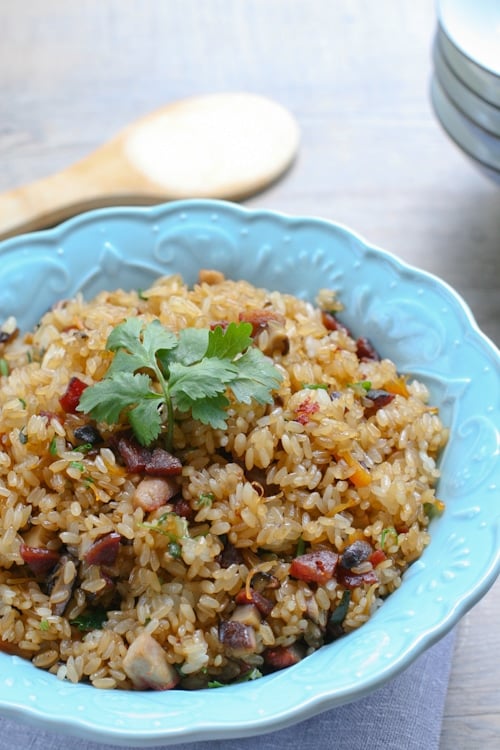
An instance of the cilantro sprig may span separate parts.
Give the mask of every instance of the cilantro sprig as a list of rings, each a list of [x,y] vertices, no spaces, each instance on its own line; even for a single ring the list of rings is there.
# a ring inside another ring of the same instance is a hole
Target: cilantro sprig
[[[159,437],[166,425],[167,447],[172,446],[175,412],[190,412],[193,418],[216,429],[226,429],[226,410],[230,403],[228,389],[237,401],[248,404],[253,400],[261,404],[272,403],[271,391],[279,385],[282,376],[270,359],[254,346],[249,323],[230,323],[225,330],[219,326],[213,330],[188,328],[176,334],[168,330],[157,320],[147,323],[138,318],[130,318],[113,328],[105,347],[115,355],[103,379],[83,391],[78,408],[98,421],[111,425],[127,419],[138,441],[146,447]]]

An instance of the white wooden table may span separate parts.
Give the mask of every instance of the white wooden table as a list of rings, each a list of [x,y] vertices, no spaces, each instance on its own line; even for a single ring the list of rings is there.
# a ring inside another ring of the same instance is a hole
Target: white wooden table
[[[500,189],[481,175],[446,137],[432,114],[428,93],[435,19],[433,0],[164,0],[43,0],[0,0],[0,191],[49,174],[79,159],[134,119],[176,99],[195,94],[239,90],[253,91],[276,99],[294,112],[302,129],[300,156],[285,178],[247,203],[251,206],[277,209],[291,214],[315,214],[349,225],[370,240],[412,263],[442,276],[464,296],[486,334],[500,344]],[[500,586],[499,582],[460,623],[442,735],[442,750],[492,750],[500,746]]]

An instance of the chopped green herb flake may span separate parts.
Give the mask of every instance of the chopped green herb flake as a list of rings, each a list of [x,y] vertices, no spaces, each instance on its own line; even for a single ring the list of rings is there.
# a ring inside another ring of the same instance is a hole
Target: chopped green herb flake
[[[107,612],[102,608],[99,607],[86,610],[73,620],[69,623],[83,632],[102,628],[107,618]]]
[[[424,512],[428,518],[429,521],[442,515],[444,508],[444,504],[437,501],[435,503],[429,502],[424,503],[423,506]]]
[[[9,366],[7,360],[3,358],[0,358],[0,375],[5,376],[9,375]]]
[[[344,590],[341,601],[333,611],[329,619],[329,623],[332,625],[341,625],[346,617],[351,596],[351,592],[348,590]]]
[[[80,471],[83,471],[84,469],[84,465],[82,462],[78,461],[71,461],[69,465],[70,467]]]
[[[247,672],[245,673],[234,682],[237,683],[241,683],[251,681],[258,679],[262,677],[262,673],[256,668],[252,668]]]
[[[328,385],[323,383],[305,383],[303,384],[302,385],[302,389],[317,390],[328,390]]]
[[[197,501],[197,506],[200,507],[210,507],[215,499],[213,493],[207,492],[209,493],[201,493]]]
[[[171,542],[177,543],[179,539],[188,537],[188,524],[186,519],[173,512],[168,511],[152,522],[148,522],[138,523],[139,527],[154,531],[168,537]]]
[[[40,622],[40,630],[44,631],[48,631],[50,626],[49,621],[45,619],[42,619]]]
[[[393,527],[388,527],[382,530],[380,541],[380,546],[382,551],[386,545],[391,546],[398,541],[398,535],[396,529]],[[389,538],[389,541],[386,540]]]
[[[49,451],[50,455],[55,456],[57,455],[57,440],[54,436],[50,442],[49,447]]]
[[[25,444],[28,442],[28,437],[24,431],[24,428],[20,430],[19,435],[19,442],[24,445]]]
[[[88,453],[91,449],[92,451],[93,445],[90,443],[83,443],[77,446],[75,446],[72,450],[73,452],[84,453],[82,454]]]
[[[180,557],[182,552],[182,549],[179,543],[175,541],[171,541],[168,546],[168,551],[171,556],[176,559]]]
[[[303,539],[301,535],[297,543],[295,555],[298,557],[304,554],[306,546],[304,539]]]
[[[207,687],[210,688],[221,688],[226,687],[226,685],[219,681],[215,680],[207,683]]]
[[[371,381],[367,380],[364,381],[359,381],[347,384],[347,387],[349,387],[355,390],[361,390],[366,392],[372,389],[372,385]]]

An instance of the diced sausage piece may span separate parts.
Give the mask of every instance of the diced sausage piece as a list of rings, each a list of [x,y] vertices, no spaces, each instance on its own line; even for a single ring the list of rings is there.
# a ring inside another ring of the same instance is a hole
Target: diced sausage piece
[[[176,482],[173,478],[154,477],[147,477],[140,481],[135,490],[133,497],[133,503],[135,507],[140,507],[148,513],[166,505],[177,493],[179,488]]]
[[[158,642],[148,633],[142,633],[131,644],[123,660],[123,667],[127,675],[137,689],[168,690],[174,688],[181,679],[174,666],[169,663],[164,650]]]
[[[144,473],[157,476],[172,476],[179,475],[182,471],[182,465],[179,459],[174,456],[164,449],[160,448],[156,448],[152,451],[142,446],[133,438],[129,435],[118,437],[116,443],[116,447],[128,470],[133,473]]]
[[[318,550],[296,557],[292,562],[290,566],[290,575],[295,578],[308,582],[314,582],[322,584],[334,577],[336,570],[339,558],[338,554],[328,550]]]
[[[255,631],[253,627],[236,621],[228,620],[221,622],[219,626],[219,638],[229,654],[236,657],[255,652],[257,643]]]
[[[20,549],[20,553],[23,560],[36,576],[42,576],[47,574],[56,566],[60,559],[60,554],[56,551],[48,549],[44,547],[37,547],[31,546],[21,543]]]
[[[336,318],[334,314],[328,311],[322,311],[321,315],[323,324],[327,330],[332,331],[342,331],[347,334],[349,334],[348,329]]]
[[[387,557],[384,551],[380,549],[377,549],[370,555],[369,559],[374,569],[381,563],[387,559]]]
[[[381,358],[368,338],[364,337],[359,337],[356,342],[356,353],[359,359],[366,360],[370,360],[379,361]]]
[[[346,588],[351,590],[366,584],[370,585],[378,582],[378,577],[375,571],[371,570],[364,573],[356,574],[341,566],[338,566],[337,577],[338,582]]]
[[[81,394],[89,386],[77,377],[72,377],[69,382],[66,390],[62,397],[58,400],[63,410],[67,413],[76,413],[79,403]]]
[[[163,448],[155,448],[152,452],[150,458],[146,463],[145,470],[147,474],[158,476],[175,476],[181,474],[182,470],[182,464],[179,459]]]
[[[297,644],[285,647],[281,646],[267,649],[264,654],[264,660],[266,664],[274,669],[278,670],[297,664],[304,656],[304,649]]]
[[[111,566],[116,562],[121,538],[120,534],[116,532],[110,532],[96,539],[87,551],[84,557],[85,562],[90,565],[102,565]]]

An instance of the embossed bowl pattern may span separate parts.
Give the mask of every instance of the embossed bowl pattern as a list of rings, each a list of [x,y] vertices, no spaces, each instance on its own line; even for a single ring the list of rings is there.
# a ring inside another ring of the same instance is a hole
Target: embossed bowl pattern
[[[335,287],[345,308],[342,319],[356,334],[370,337],[382,355],[394,359],[400,370],[424,380],[452,433],[441,461],[442,476],[437,494],[446,502],[446,513],[431,523],[432,541],[420,559],[409,568],[402,585],[363,627],[334,644],[326,646],[295,666],[252,682],[218,690],[150,692],[99,691],[86,685],[64,683],[19,658],[0,653],[0,705],[3,715],[53,730],[113,744],[148,746],[215,738],[234,738],[271,731],[363,696],[406,668],[418,655],[444,635],[493,583],[500,569],[499,352],[478,329],[469,310],[457,294],[441,280],[405,264],[340,225],[314,218],[294,218],[268,211],[252,211],[221,201],[180,201],[151,208],[110,208],[84,214],[53,229],[7,240],[0,247],[2,282],[0,289],[0,319],[15,314],[22,329],[30,328],[55,300],[82,292],[87,298],[103,288],[143,288],[158,274],[181,273],[190,284],[196,280],[200,267],[218,268],[231,278],[245,278],[258,285],[314,299],[319,288]]]

